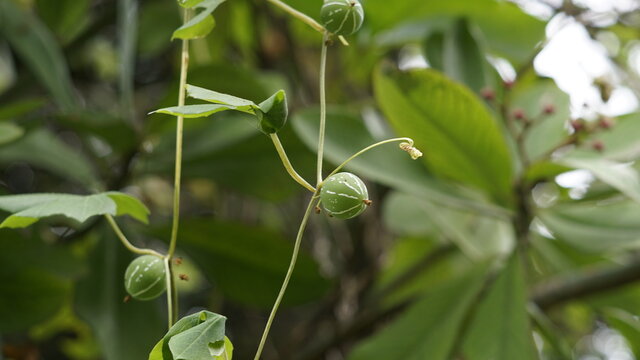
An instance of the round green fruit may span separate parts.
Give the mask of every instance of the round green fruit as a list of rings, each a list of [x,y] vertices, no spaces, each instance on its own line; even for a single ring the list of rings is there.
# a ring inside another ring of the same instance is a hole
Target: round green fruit
[[[368,192],[366,187],[362,180],[353,174],[346,172],[342,172],[333,175],[327,178],[323,183],[320,194],[321,202],[326,212],[330,215],[340,219],[347,219],[352,218],[362,213],[370,202],[368,199]]]
[[[126,291],[134,298],[140,300],[151,300],[156,298],[166,291],[166,276],[164,262],[162,258],[152,255],[143,255],[133,260],[129,265],[126,270],[124,278]]]
[[[320,19],[323,26],[332,33],[338,35],[349,35],[354,33],[360,29],[364,19],[364,13],[363,8],[358,0],[325,0],[324,4],[321,9]]]

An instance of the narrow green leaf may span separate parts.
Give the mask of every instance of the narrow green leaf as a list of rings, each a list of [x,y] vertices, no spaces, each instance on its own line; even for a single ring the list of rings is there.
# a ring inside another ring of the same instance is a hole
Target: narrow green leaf
[[[187,85],[187,95],[193,98],[206,101],[225,105],[229,105],[233,106],[237,108],[241,108],[245,107],[248,109],[257,106],[254,102],[245,99],[230,95],[221,93],[215,91],[192,85]]]
[[[640,204],[634,201],[625,199],[614,202],[610,201],[605,203],[595,202],[576,204],[557,205],[547,209],[543,209],[538,213],[539,218],[558,240],[567,243],[584,251],[594,252],[613,251],[623,248],[630,248],[637,247],[640,243],[640,225],[638,221],[640,217]]]
[[[449,360],[448,356],[456,340],[456,336],[468,309],[473,303],[482,286],[489,267],[485,264],[476,266],[472,271],[454,280],[449,281],[435,287],[385,328],[355,347],[354,351],[348,356],[347,360],[392,359],[415,360],[425,359],[434,360]]]
[[[481,89],[487,86],[489,77],[488,73],[489,67],[484,55],[484,51],[480,47],[477,34],[474,33],[473,28],[467,19],[459,19],[453,24],[451,28],[445,35],[443,45],[441,61],[444,73],[451,78],[466,85],[475,92],[479,93]]]
[[[12,47],[23,60],[31,69],[36,76],[49,91],[59,106],[64,110],[69,110],[75,107],[77,103],[68,69],[62,51],[57,45],[57,41],[51,32],[36,18],[23,11],[12,1],[0,1],[0,34],[9,41]]]
[[[218,112],[229,110],[236,110],[236,106],[217,104],[201,104],[199,105],[192,105],[178,106],[160,109],[152,112],[153,113],[159,113],[171,115],[176,116],[182,116],[186,118],[194,118],[205,117],[209,116]]]
[[[14,213],[1,223],[0,227],[17,228],[25,227],[34,223],[40,219],[52,216],[61,215],[82,223],[92,216],[109,214],[114,216],[119,215],[129,215],[143,222],[147,222],[148,210],[137,199],[125,194],[114,192],[83,196],[67,194],[32,194],[0,196],[0,209]]]
[[[173,34],[172,39],[178,38],[183,40],[199,38],[207,35],[215,26],[215,22],[211,14],[219,5],[226,0],[205,0],[194,5],[196,9],[200,9],[199,13],[186,23],[176,30]]]
[[[0,125],[0,145],[11,142],[19,138],[24,134],[24,130],[20,127],[12,123],[8,122],[2,122]]]
[[[72,180],[84,185],[88,188],[92,188],[99,183],[92,166],[89,162],[82,154],[61,141],[53,134],[45,129],[41,128],[34,131],[29,132],[19,139],[2,147],[2,151],[0,151],[0,163],[7,164],[18,161],[22,161],[34,166],[48,171],[63,178]]]
[[[453,82],[434,70],[426,69],[417,69],[404,72],[381,67],[375,72],[374,83],[376,100],[398,134],[414,138],[417,148],[422,148],[424,161],[435,174],[477,187],[486,191],[500,204],[507,205],[511,197],[512,165],[506,141],[496,121],[477,97],[464,87]]]
[[[432,68],[444,72],[444,42],[445,36],[443,32],[438,31],[433,33],[428,36],[425,42],[425,52],[427,60]]]
[[[522,360],[535,360],[539,359],[533,340],[532,332],[526,308],[527,304],[526,285],[523,271],[519,256],[514,255],[494,283],[485,299],[481,302],[471,325],[463,346],[464,358],[470,360],[511,360],[515,359]]]

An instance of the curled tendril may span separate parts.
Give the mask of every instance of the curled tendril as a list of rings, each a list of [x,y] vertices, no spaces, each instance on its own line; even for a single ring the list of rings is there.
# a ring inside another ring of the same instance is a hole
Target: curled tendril
[[[409,154],[413,160],[415,160],[424,155],[421,151],[414,147],[412,143],[404,142],[399,145],[400,149],[401,149]]]

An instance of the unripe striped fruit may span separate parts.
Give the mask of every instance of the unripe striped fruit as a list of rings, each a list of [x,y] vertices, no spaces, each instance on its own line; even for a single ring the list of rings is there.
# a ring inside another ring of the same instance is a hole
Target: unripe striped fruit
[[[337,35],[349,35],[354,33],[360,29],[364,19],[364,13],[362,5],[360,4],[358,0],[325,0],[323,7],[322,5],[320,17],[322,25],[331,32]]]
[[[362,180],[353,174],[346,172],[342,172],[333,175],[327,178],[323,183],[320,195],[321,202],[325,210],[328,214],[340,219],[347,219],[352,218],[362,213],[370,202],[368,199],[368,192],[366,187]]]
[[[165,268],[163,259],[157,256],[151,255],[143,255],[133,260],[127,268],[124,277],[126,291],[134,298],[140,300],[149,300],[159,297],[166,289],[166,285]]]

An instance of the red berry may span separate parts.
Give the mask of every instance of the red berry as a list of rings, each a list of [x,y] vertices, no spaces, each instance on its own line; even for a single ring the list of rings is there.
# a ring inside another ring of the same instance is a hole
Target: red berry
[[[605,117],[601,117],[598,122],[598,126],[603,129],[610,129],[614,124],[613,120],[611,118]]]
[[[485,100],[490,101],[494,100],[496,95],[494,90],[492,88],[486,87],[482,89],[480,94]]]
[[[554,114],[555,112],[555,106],[552,104],[546,104],[543,109],[544,114],[549,115]]]
[[[517,109],[513,111],[513,117],[518,120],[522,120],[525,119],[525,114],[523,110],[521,109]]]
[[[592,143],[592,148],[597,151],[600,152],[604,151],[605,147],[604,143],[602,141],[598,140],[597,140]]]

